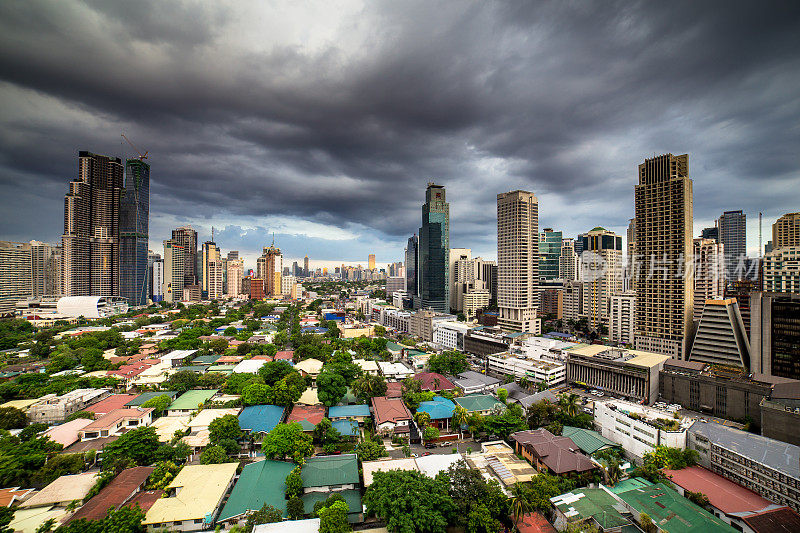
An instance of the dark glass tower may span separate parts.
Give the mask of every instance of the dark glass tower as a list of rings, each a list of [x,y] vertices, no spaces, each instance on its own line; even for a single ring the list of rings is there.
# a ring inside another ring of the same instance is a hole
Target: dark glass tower
[[[149,165],[140,159],[127,159],[125,170],[125,189],[121,199],[120,220],[120,296],[127,298],[130,306],[146,305],[148,299],[149,287],[148,264],[149,216]]]
[[[446,200],[444,187],[429,183],[426,192],[426,202],[422,207],[422,226],[419,233],[419,284],[421,308],[431,308],[435,311],[446,313],[449,311],[449,205]]]
[[[419,258],[418,254],[419,242],[417,235],[414,235],[409,238],[405,252],[405,266],[406,290],[411,298],[418,296],[418,264]]]
[[[562,232],[558,231],[554,231],[550,228],[545,228],[540,236],[539,247],[539,273],[540,279],[551,280],[559,278],[559,265],[562,242]]]

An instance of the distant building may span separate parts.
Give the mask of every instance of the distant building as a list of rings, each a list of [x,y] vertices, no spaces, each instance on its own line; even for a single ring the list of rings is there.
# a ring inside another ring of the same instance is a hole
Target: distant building
[[[705,228],[701,230],[701,239],[710,239],[719,242],[719,230],[717,226],[713,227]]]
[[[773,249],[787,247],[800,247],[800,212],[786,214],[782,216],[773,224],[772,231],[773,237],[771,242]]]
[[[707,239],[694,239],[693,243],[694,249],[694,256],[693,260],[694,268],[694,308],[693,313],[695,321],[701,316],[706,300],[723,300],[725,284],[725,277],[723,245],[713,240]]]
[[[559,259],[559,271],[558,278],[569,281],[580,280],[580,259],[575,250],[575,241],[570,238],[563,238],[561,244],[561,249]]]
[[[32,294],[34,297],[49,296],[58,296],[63,295],[63,286],[61,274],[62,268],[62,246],[49,244],[37,241],[31,241],[32,267]]]
[[[406,290],[412,300],[419,295],[418,279],[419,271],[418,265],[419,259],[419,243],[417,235],[414,235],[408,239],[407,246],[405,250],[405,268]]]
[[[184,279],[180,286],[198,284],[199,280],[198,271],[198,245],[197,232],[189,226],[185,226],[172,230],[172,241],[183,250],[184,265],[182,269]]]
[[[240,295],[242,291],[242,283],[244,267],[243,264],[243,260],[237,259],[230,259],[229,257],[227,265],[227,294],[232,297],[236,297]]]
[[[750,369],[750,346],[739,311],[736,299],[726,300],[707,300],[703,309],[688,359],[697,362],[738,366],[745,369]]]
[[[385,290],[386,290],[387,297],[391,297],[394,292],[406,290],[406,281],[404,277],[387,277]]]
[[[560,261],[562,250],[562,232],[553,230],[552,228],[545,228],[540,234],[538,249],[539,253],[539,278],[545,280],[560,279]]]
[[[120,223],[120,296],[127,298],[130,306],[142,306],[147,304],[149,295],[148,246],[149,236],[150,166],[141,159],[127,159],[125,168],[126,182],[121,198]]]
[[[753,292],[751,298],[751,372],[800,380],[800,294],[765,293]]]
[[[609,332],[609,340],[616,343],[620,343],[632,345],[634,341],[635,308],[636,294],[634,290],[626,292],[612,295],[610,299]]]
[[[588,322],[591,327],[596,327],[602,324],[607,324],[611,295],[622,292],[622,237],[601,227],[596,227],[587,233],[583,238],[583,252],[581,266],[581,279],[583,283],[583,315],[587,317]]]
[[[164,265],[163,288],[163,300],[170,303],[180,301],[183,296],[183,290],[187,277],[184,270],[187,264],[184,253],[185,251],[184,246],[173,240],[166,240],[163,242],[164,248]]]
[[[263,248],[262,256],[257,259],[257,277],[263,280],[263,288],[265,296],[277,296],[281,295],[282,256],[281,251],[273,245]]]
[[[563,314],[564,321],[571,320],[577,322],[583,314],[583,283],[579,281],[567,281],[564,285],[562,298]]]
[[[775,248],[764,256],[763,263],[763,290],[767,292],[800,294],[800,246],[789,246],[787,247]]]
[[[0,241],[0,315],[10,316],[14,313],[17,302],[33,295],[32,258],[32,248],[30,244],[20,242]]]
[[[449,255],[449,205],[446,199],[444,187],[429,182],[426,192],[426,201],[422,208],[422,223],[419,234],[419,272],[420,306],[424,309],[429,308],[439,312],[445,313],[449,312],[449,291],[450,287],[448,267]]]
[[[726,278],[729,283],[743,278],[743,263],[746,257],[746,216],[741,209],[736,211],[725,211],[719,218],[717,222],[719,241],[724,246],[726,273]]]
[[[457,312],[463,310],[463,300],[464,286],[470,284],[474,284],[475,278],[475,264],[471,257],[471,250],[467,248],[451,248],[449,251],[449,272],[448,272],[450,287],[449,291],[450,301],[450,309],[455,310]]]
[[[207,278],[208,286],[208,299],[213,300],[221,299],[225,291],[223,289],[224,285],[223,281],[224,267],[224,262],[218,259],[216,260],[208,260],[207,267],[208,274]]]
[[[541,313],[546,316],[551,316],[557,319],[563,319],[563,289],[555,288],[550,288],[541,290]]]

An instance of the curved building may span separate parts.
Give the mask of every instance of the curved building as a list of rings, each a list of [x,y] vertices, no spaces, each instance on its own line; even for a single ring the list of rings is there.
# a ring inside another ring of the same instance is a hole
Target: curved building
[[[59,314],[71,317],[98,318],[105,318],[126,313],[128,312],[129,306],[126,298],[114,296],[73,296],[60,298],[57,304],[57,312]]]

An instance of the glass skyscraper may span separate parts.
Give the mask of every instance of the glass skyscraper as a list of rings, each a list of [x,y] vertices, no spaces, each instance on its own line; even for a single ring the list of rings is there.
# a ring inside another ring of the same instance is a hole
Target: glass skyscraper
[[[406,290],[412,299],[418,295],[418,239],[417,235],[414,235],[408,239],[407,246],[405,250],[405,268]]]
[[[127,298],[130,306],[144,305],[148,302],[149,285],[148,256],[149,224],[149,165],[140,159],[127,159],[125,170],[125,189],[121,199],[120,220],[120,296]]]
[[[419,234],[419,273],[420,303],[422,308],[430,308],[437,312],[449,313],[449,205],[446,201],[445,188],[429,182],[426,192],[426,201],[422,208],[422,224]]]
[[[552,228],[545,228],[540,235],[539,246],[539,278],[545,280],[559,279],[559,265],[562,243],[562,232],[553,230]]]

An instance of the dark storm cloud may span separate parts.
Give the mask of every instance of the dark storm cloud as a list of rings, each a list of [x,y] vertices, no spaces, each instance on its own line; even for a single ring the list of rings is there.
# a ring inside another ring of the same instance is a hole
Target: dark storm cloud
[[[800,143],[800,9],[794,3],[708,2],[524,2],[490,3],[370,2],[339,17],[322,2],[300,10],[289,4],[263,5],[99,2],[6,2],[0,5],[0,92],[4,109],[0,115],[0,184],[4,203],[35,201],[47,208],[53,239],[60,231],[62,197],[43,185],[41,197],[14,195],[22,175],[28,185],[62,183],[74,173],[77,149],[120,154],[119,132],[124,130],[151,153],[153,169],[153,215],[212,224],[219,218],[245,220],[267,216],[291,217],[362,233],[370,228],[400,249],[405,236],[418,228],[425,183],[432,178],[447,185],[452,215],[451,244],[493,253],[495,193],[525,187],[540,196],[541,224],[576,233],[600,224],[621,230],[633,212],[632,194],[638,162],[658,152],[690,153],[690,171],[695,182],[695,218],[707,222],[724,209],[741,209],[774,217],[800,204],[797,147]],[[27,223],[5,215],[2,233],[17,238],[30,229]],[[342,254],[359,249],[357,239],[342,241]]]

